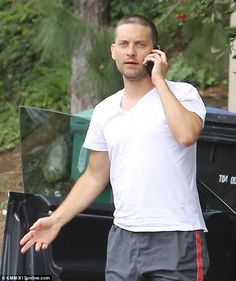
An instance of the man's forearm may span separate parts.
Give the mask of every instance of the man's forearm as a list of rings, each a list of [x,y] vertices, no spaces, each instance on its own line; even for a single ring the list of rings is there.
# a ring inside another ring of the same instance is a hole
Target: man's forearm
[[[105,185],[98,184],[93,177],[89,175],[89,172],[85,172],[85,173],[75,184],[65,199],[55,212],[53,212],[51,216],[54,221],[62,226],[68,222],[79,213],[86,209],[96,198],[102,191],[104,189]]]
[[[181,104],[174,95],[169,88],[165,80],[158,80],[157,86],[156,86],[160,95],[161,100],[168,124],[172,133],[176,139],[181,145],[188,146],[194,143],[199,135],[202,127],[201,119],[196,113],[188,111],[185,107],[181,105]]]

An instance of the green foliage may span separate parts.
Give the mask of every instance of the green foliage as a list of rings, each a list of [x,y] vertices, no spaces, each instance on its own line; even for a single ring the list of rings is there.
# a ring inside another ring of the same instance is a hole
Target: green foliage
[[[113,26],[124,16],[130,14],[141,14],[153,20],[157,19],[161,16],[168,6],[172,5],[177,1],[173,0],[165,1],[161,1],[139,0],[132,1],[116,0],[112,0],[110,1],[111,5],[111,23]]]
[[[113,33],[109,30],[104,29],[100,29],[93,33],[92,37],[95,42],[95,46],[92,52],[87,55],[87,60],[89,65],[89,69],[88,78],[93,84],[93,88],[96,89],[96,93],[101,99],[107,96],[121,88],[123,84],[121,75],[119,74],[114,62],[111,58],[110,50],[110,46],[113,41]]]
[[[71,61],[75,53],[75,51],[79,49],[81,44],[84,49],[84,53],[88,64],[88,72],[83,77],[84,84],[87,84],[89,91],[93,88],[93,93],[101,99],[105,97],[112,92],[120,88],[122,84],[122,80],[115,66],[110,54],[110,45],[112,42],[113,31],[108,28],[100,28],[91,23],[86,22],[73,14],[69,7],[67,7],[60,1],[53,1],[47,8],[47,0],[43,0],[38,3],[39,8],[44,14],[39,26],[39,33],[35,40],[41,53],[41,61],[46,61],[50,58],[50,61]],[[86,48],[88,47],[84,43],[84,37],[92,46],[92,50],[90,53]]]
[[[217,68],[215,70],[211,67],[208,67],[208,62],[200,68],[199,68],[188,60],[187,60],[183,54],[181,54],[177,57],[176,57],[169,62],[171,66],[168,73],[168,79],[178,81],[185,81],[193,84],[197,87],[205,88],[205,87],[209,86],[216,85],[220,82],[222,84],[226,84],[227,80],[223,80],[222,77],[227,77],[225,73],[221,76],[219,72]],[[226,71],[224,67],[222,67],[222,71],[226,73]]]
[[[30,38],[33,38],[34,34],[34,30],[33,28],[34,24],[37,20],[37,16],[34,11],[33,7],[28,4],[27,1],[22,1],[22,3],[13,5],[8,7],[10,1],[4,0],[1,5],[5,2],[6,6],[7,7],[0,12],[0,23],[1,27],[0,32],[0,74],[3,79],[1,79],[3,86],[0,93],[0,97],[9,97],[14,95],[18,90],[20,81],[29,74],[32,69],[35,60],[37,56],[30,44]]]
[[[41,19],[38,26],[38,32],[36,37],[34,41],[36,48],[41,54],[41,60],[59,61],[65,62],[65,60],[71,61],[70,60],[75,50],[80,44],[85,33],[89,33],[89,29],[92,28],[89,23],[75,16],[71,10],[71,8],[66,5],[67,3],[59,0],[49,1],[46,0],[36,1],[38,9],[42,15]]]
[[[182,51],[172,57],[169,63],[170,66],[169,71],[169,78],[175,80],[183,80],[194,84],[198,87],[204,88],[210,86],[218,84],[225,83],[228,77],[229,45],[226,34],[225,34],[221,25],[212,23],[204,25],[200,22],[195,21],[195,23],[185,27],[185,29],[180,34],[186,38],[185,34],[194,34],[195,36],[191,38],[181,46]],[[192,28],[192,32],[190,32],[190,27]]]
[[[20,92],[20,98],[23,105],[28,106],[47,108],[64,112],[68,112],[70,108],[70,97],[68,91],[68,87],[70,79],[70,70],[69,66],[63,68],[55,65],[50,68],[46,66],[42,65],[37,65],[33,70],[31,74],[22,81],[25,86],[24,90]]]
[[[194,84],[198,87],[206,87],[227,82],[228,76],[228,65],[230,48],[229,43],[233,36],[229,37],[229,32],[225,31],[229,29],[229,17],[232,10],[229,1],[197,1],[189,0],[177,7],[175,11],[166,18],[164,22],[159,23],[160,36],[161,40],[160,44],[167,53],[169,57],[169,71],[168,75],[169,79],[187,81]],[[175,17],[182,12],[185,16],[182,21]]]
[[[10,102],[6,102],[0,101],[0,153],[6,150],[9,150],[14,148],[17,143],[19,139],[19,127],[18,110],[16,107],[16,105]]]
[[[0,23],[1,27],[0,32],[0,101],[1,105],[0,116],[1,127],[0,134],[0,152],[5,150],[12,149],[19,140],[18,118],[18,109],[19,105],[26,105],[51,109],[67,112],[69,111],[70,103],[69,99],[70,66],[67,61],[59,56],[57,61],[48,56],[46,60],[42,60],[41,50],[38,45],[38,41],[35,40],[41,29],[41,20],[43,16],[43,12],[38,5],[39,1],[34,0],[30,1],[24,0],[18,1],[0,0]],[[39,36],[39,40],[43,41]]]

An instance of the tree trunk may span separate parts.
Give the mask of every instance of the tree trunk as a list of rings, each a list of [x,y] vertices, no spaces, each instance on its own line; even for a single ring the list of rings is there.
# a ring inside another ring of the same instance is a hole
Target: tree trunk
[[[79,48],[75,51],[74,56],[72,59],[72,66],[71,89],[71,113],[75,113],[82,110],[89,108],[93,108],[95,104],[99,101],[86,76],[88,69],[88,65],[85,57],[87,53],[91,51],[93,47],[90,38],[89,34],[85,34],[82,42]],[[109,0],[73,0],[76,15],[88,21],[93,23],[97,26],[106,24],[108,20]]]

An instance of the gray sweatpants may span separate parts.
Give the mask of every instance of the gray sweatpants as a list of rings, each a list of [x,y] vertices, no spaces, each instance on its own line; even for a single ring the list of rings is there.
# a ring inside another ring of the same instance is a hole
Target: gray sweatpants
[[[113,225],[110,231],[108,239],[106,274],[106,281],[137,281],[141,280],[158,281],[168,281],[172,280],[185,281],[203,281],[203,277],[206,273],[209,264],[208,253],[203,231],[179,231],[157,232],[130,232]]]

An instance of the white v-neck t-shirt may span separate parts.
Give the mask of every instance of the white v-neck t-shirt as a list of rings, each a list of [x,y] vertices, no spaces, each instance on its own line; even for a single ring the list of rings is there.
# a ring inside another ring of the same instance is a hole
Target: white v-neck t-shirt
[[[181,146],[175,139],[170,131],[163,109],[157,89],[154,88],[140,99],[130,110],[126,111],[120,107],[124,89],[106,98],[95,107],[84,144],[87,149],[98,151],[108,151],[110,162],[110,180],[113,191],[115,209],[114,214],[114,224],[126,230],[142,232],[151,231],[189,231],[199,229],[206,230],[199,201],[196,183],[196,144],[188,147]],[[206,111],[205,107],[196,89],[188,83],[167,81],[169,87],[181,104],[189,110],[196,113],[204,122]]]

